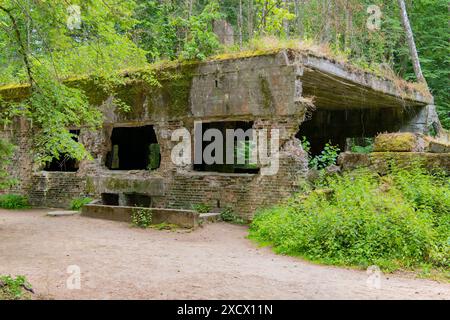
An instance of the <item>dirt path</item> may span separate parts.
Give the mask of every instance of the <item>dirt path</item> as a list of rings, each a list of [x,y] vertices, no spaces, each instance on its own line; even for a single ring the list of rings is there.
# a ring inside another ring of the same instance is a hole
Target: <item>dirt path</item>
[[[390,275],[381,277],[381,289],[369,288],[366,283],[368,275],[364,272],[311,264],[295,258],[275,255],[268,248],[260,248],[245,238],[247,234],[246,228],[222,223],[210,224],[194,232],[143,230],[132,228],[128,224],[77,217],[46,217],[44,210],[14,211],[0,210],[0,274],[26,275],[38,293],[44,296],[59,299],[134,299],[310,299],[450,299],[450,285],[427,280],[420,280]],[[66,281],[69,276],[66,269],[71,265],[78,265],[81,271],[81,290],[67,290]]]

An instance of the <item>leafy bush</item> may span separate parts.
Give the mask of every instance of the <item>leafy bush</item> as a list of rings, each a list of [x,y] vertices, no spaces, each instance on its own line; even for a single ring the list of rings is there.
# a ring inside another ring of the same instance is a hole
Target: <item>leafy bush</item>
[[[358,153],[367,154],[373,152],[374,146],[374,139],[372,138],[366,138],[362,140],[364,141],[358,141],[359,139],[358,140],[354,138],[355,139],[351,139],[351,152]]]
[[[310,163],[310,167],[320,170],[320,169],[324,169],[332,165],[336,164],[336,161],[338,157],[340,149],[336,146],[334,146],[329,143],[327,143],[324,148],[320,155],[318,155],[312,158],[309,163]]]
[[[410,267],[425,263],[440,267],[448,266],[449,261],[450,209],[450,180],[442,175],[430,175],[418,166],[413,169],[393,169],[389,175],[381,177],[363,169],[337,176],[327,178],[328,193],[314,191],[305,196],[294,196],[285,204],[260,211],[256,216],[251,226],[250,237],[262,243],[272,244],[277,252],[292,255],[299,255],[309,259],[334,264],[354,265],[365,266],[375,264],[384,269],[393,270],[402,267]]]
[[[80,198],[76,198],[72,200],[69,206],[70,210],[79,211],[84,205],[88,204],[93,201],[93,199],[88,197],[82,197]]]
[[[0,139],[0,189],[5,189],[9,187],[14,183],[13,179],[10,178],[7,171],[7,167],[11,162],[11,157],[13,153],[14,148],[11,144],[4,140]]]
[[[10,276],[0,276],[0,300],[13,300],[28,299],[29,297],[28,292],[32,291],[31,286],[28,282],[24,276],[17,276],[15,279]]]
[[[191,60],[193,59],[204,60],[209,56],[216,52],[220,48],[220,43],[216,35],[212,29],[212,22],[215,20],[219,20],[222,16],[219,10],[219,4],[215,0],[206,5],[203,11],[198,15],[193,15],[187,20],[179,19],[178,24],[190,30],[189,40],[184,43],[184,47],[181,56],[185,59]]]
[[[27,197],[21,195],[11,194],[7,194],[3,195],[0,195],[0,208],[9,209],[20,209],[29,208],[30,206]]]
[[[231,208],[227,208],[221,212],[220,216],[222,221],[228,222],[236,224],[243,224],[245,223],[244,219],[243,219],[235,214],[232,210]]]
[[[301,145],[304,151],[308,154],[309,162],[309,167],[315,169],[319,170],[324,169],[332,165],[336,164],[337,159],[340,151],[339,147],[331,145],[331,143],[327,143],[321,153],[321,154],[313,157],[310,152],[311,150],[311,144],[304,135],[301,141]]]
[[[206,204],[200,203],[202,204],[196,204],[192,205],[193,210],[199,213],[209,213],[212,207]]]
[[[137,208],[133,208],[132,211],[132,217],[131,215],[132,220],[132,224],[137,227],[146,228],[150,226],[152,222],[152,213],[151,209]]]

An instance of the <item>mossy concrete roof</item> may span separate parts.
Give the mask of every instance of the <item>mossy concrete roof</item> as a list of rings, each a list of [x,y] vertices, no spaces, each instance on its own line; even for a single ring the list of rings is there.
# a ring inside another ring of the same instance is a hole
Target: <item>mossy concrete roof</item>
[[[166,75],[176,69],[178,73],[186,67],[191,70],[197,66],[212,63],[231,62],[235,60],[243,60],[261,56],[279,55],[285,58],[286,65],[299,66],[302,70],[300,78],[303,86],[303,95],[314,97],[314,104],[320,108],[336,109],[355,108],[381,108],[430,105],[434,103],[433,98],[428,89],[419,84],[407,82],[393,75],[384,75],[366,71],[351,64],[308,51],[281,48],[268,50],[248,51],[230,54],[224,54],[213,57],[206,61],[198,62],[183,62],[177,61],[156,63],[144,69],[122,71],[121,74],[127,77],[134,73],[152,72],[161,75]],[[18,101],[28,96],[30,92],[28,84],[11,84],[0,87],[0,97],[6,100],[13,100]],[[64,80],[68,83],[77,86],[90,80],[87,75]]]

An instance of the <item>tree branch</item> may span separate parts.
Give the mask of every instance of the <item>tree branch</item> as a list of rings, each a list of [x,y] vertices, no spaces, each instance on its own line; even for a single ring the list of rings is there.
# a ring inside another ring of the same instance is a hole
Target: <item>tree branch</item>
[[[17,24],[17,21],[12,13],[12,10],[10,9],[5,8],[4,6],[0,5],[0,10],[6,13],[11,21],[13,29],[14,29],[15,36],[19,46],[19,52],[22,56],[27,72],[29,83],[31,87],[33,87],[35,82],[33,76],[32,70],[30,62],[28,58],[27,51],[25,47],[19,28]]]

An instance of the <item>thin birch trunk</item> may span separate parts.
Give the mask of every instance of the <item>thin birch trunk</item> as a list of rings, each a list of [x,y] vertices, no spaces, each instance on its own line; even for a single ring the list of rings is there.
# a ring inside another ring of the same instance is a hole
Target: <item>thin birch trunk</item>
[[[398,0],[398,2],[400,9],[401,18],[405,33],[410,53],[415,74],[416,74],[417,81],[422,83],[427,84],[422,72],[420,62],[415,43],[413,34],[409,20],[404,0]]]

